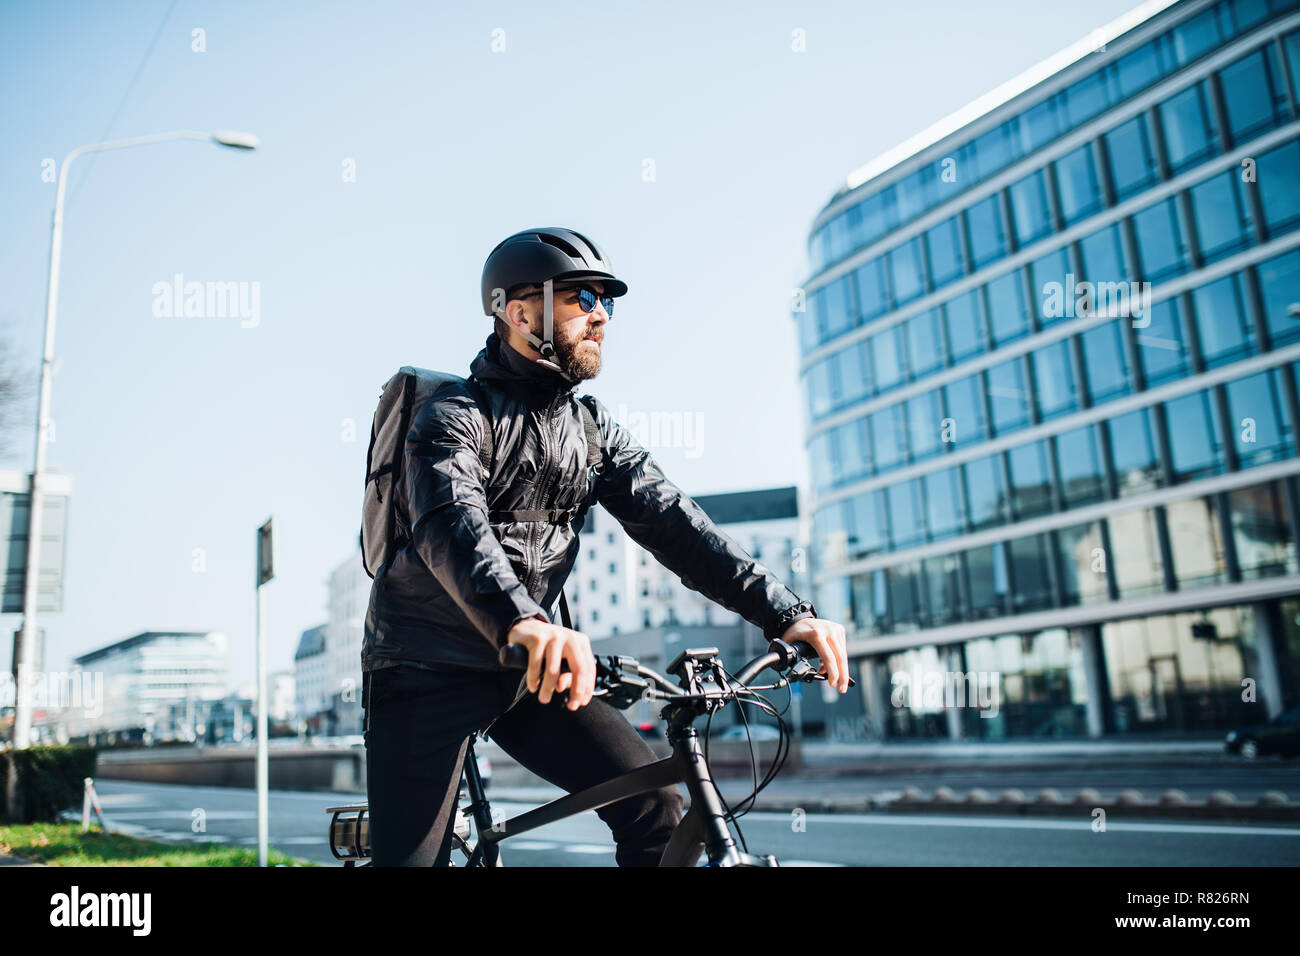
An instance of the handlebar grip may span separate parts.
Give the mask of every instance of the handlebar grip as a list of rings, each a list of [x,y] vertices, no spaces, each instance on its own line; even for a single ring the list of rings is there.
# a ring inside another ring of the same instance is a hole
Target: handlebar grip
[[[499,662],[503,667],[515,669],[526,669],[528,665],[530,656],[527,648],[519,644],[509,644],[500,648],[499,653]]]

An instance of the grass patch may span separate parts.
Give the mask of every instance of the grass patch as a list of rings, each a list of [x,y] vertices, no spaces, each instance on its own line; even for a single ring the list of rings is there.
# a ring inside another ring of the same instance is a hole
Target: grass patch
[[[257,866],[257,850],[213,843],[177,844],[139,839],[118,833],[104,833],[96,826],[82,834],[80,822],[62,823],[0,824],[0,854],[14,855],[51,866],[195,866],[208,867]],[[314,866],[318,864],[291,857],[268,846],[268,865]]]

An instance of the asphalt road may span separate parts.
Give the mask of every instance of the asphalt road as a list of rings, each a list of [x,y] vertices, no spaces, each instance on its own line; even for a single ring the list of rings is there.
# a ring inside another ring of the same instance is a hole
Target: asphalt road
[[[1122,866],[1255,866],[1300,865],[1300,826],[1111,821],[1104,832],[1094,832],[1087,815],[1047,819],[887,814],[807,814],[797,832],[790,814],[751,812],[740,821],[752,852],[774,853],[784,865],[1052,866],[1059,865]],[[256,846],[256,805],[253,790],[140,783],[100,779],[96,785],[109,828],[158,839]],[[507,866],[614,866],[614,848],[607,827],[592,811],[504,842],[503,858]],[[270,843],[287,854],[337,866],[328,848],[326,807],[356,802],[358,795],[272,791],[270,795]],[[537,804],[493,801],[511,817]],[[201,809],[205,832],[194,832],[195,809]]]

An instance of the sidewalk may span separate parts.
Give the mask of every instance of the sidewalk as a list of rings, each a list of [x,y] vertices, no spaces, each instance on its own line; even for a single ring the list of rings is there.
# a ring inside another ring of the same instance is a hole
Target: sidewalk
[[[29,861],[23,858],[14,856],[0,854],[0,867],[15,866],[44,866],[44,864]]]

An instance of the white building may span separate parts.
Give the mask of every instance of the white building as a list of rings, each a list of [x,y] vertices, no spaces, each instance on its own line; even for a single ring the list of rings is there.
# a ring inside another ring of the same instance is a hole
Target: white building
[[[325,645],[327,625],[322,624],[302,632],[295,654],[293,667],[295,694],[295,710],[299,719],[307,721],[327,708],[325,691],[327,654]]]
[[[325,733],[338,734],[361,733],[362,724],[361,695],[361,652],[364,635],[364,617],[368,605],[372,581],[365,572],[359,545],[349,557],[331,572],[328,579],[328,611],[325,636],[325,711],[334,710],[333,716],[322,729]]]
[[[742,622],[740,617],[691,589],[626,534],[617,520],[597,504],[588,511],[580,536],[581,550],[565,589],[574,625],[594,640],[668,624],[729,626]],[[798,488],[786,487],[696,496],[692,498],[725,533],[803,599],[810,599],[806,553],[807,529],[800,515]]]
[[[179,736],[178,728],[171,726],[173,712],[183,714],[203,701],[215,701],[226,695],[228,682],[228,643],[223,632],[143,632],[76,658],[70,679],[84,686],[102,687],[101,699],[94,705],[66,709],[66,725],[71,736],[144,738],[145,733],[158,740]]]

